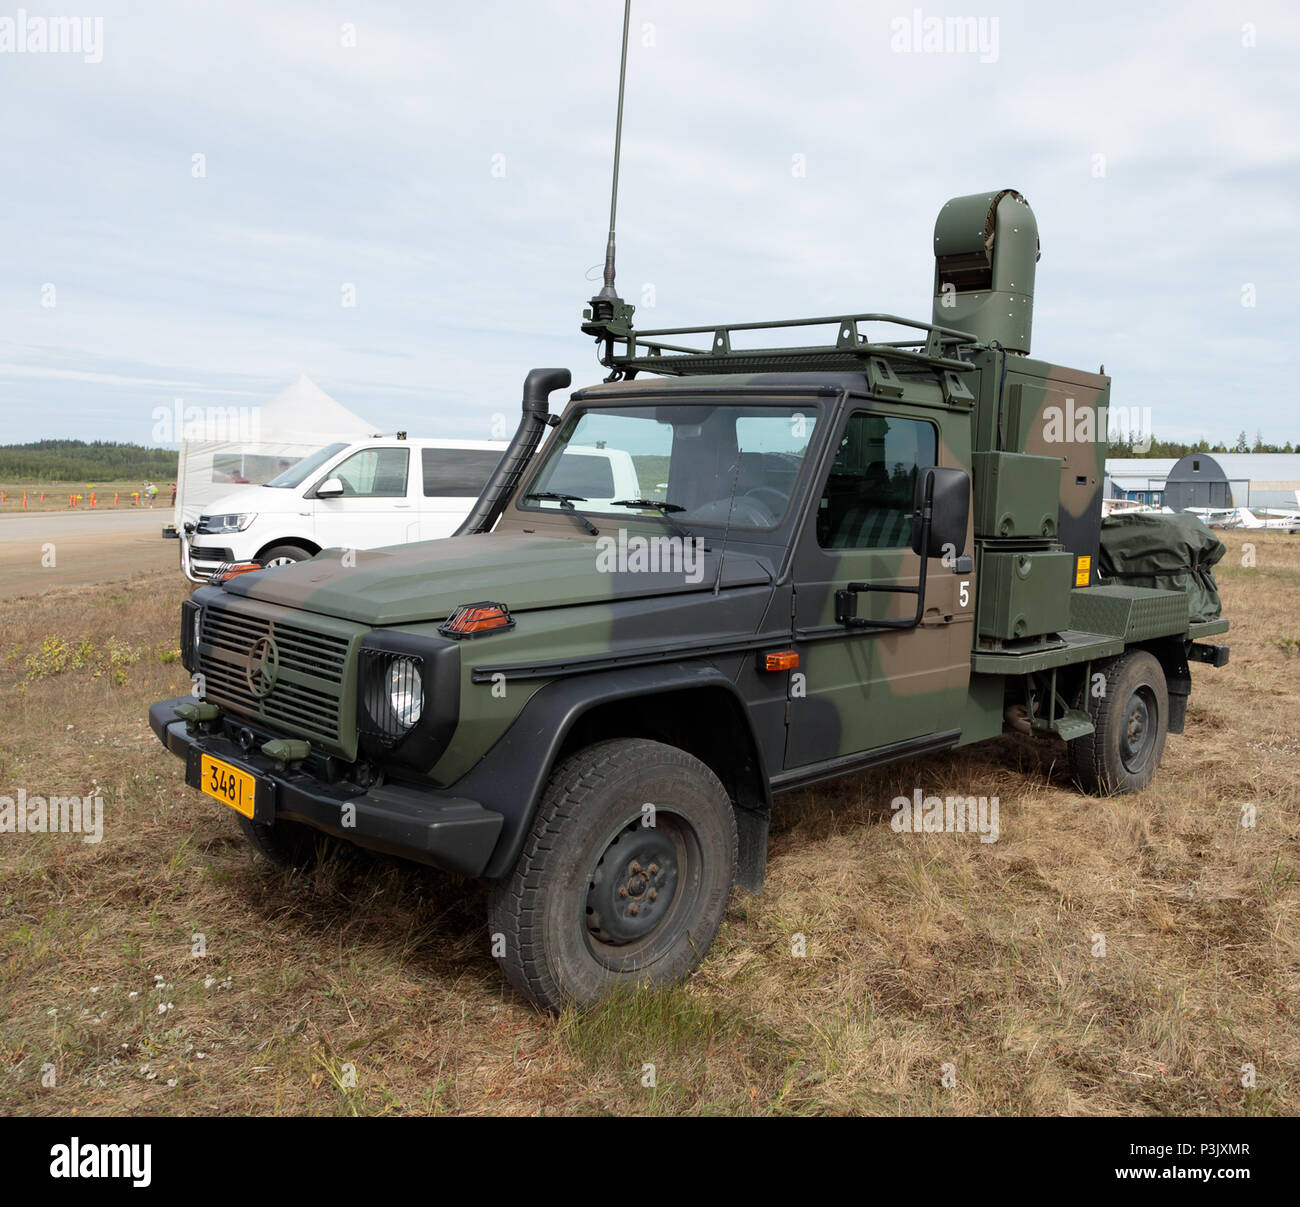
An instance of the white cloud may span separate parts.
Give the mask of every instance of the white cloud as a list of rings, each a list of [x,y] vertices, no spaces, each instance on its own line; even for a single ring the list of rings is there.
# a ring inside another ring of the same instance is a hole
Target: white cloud
[[[523,374],[535,363],[570,363],[578,383],[602,374],[576,324],[604,245],[621,5],[596,1],[478,5],[268,6],[239,1],[206,8],[143,3],[105,5],[103,63],[9,56],[0,75],[7,139],[6,270],[0,277],[0,387],[8,440],[72,434],[145,439],[151,407],[180,389],[235,397],[275,388],[302,370],[381,427],[464,433],[516,399]],[[967,6],[634,1],[619,229],[620,285],[633,301],[653,282],[658,305],[639,317],[654,326],[872,309],[928,317],[933,215],[949,196],[1011,184],[1034,203],[1043,235],[1034,341],[1038,355],[1113,373],[1116,403],[1153,406],[1161,435],[1224,437],[1224,401],[1272,440],[1300,439],[1280,382],[1294,377],[1300,137],[1295,63],[1300,25],[1284,3],[1253,5],[1258,45],[1241,47],[1241,18],[1209,1],[1144,9],[1111,2],[1072,13],[1029,3],[979,6],[998,26],[998,58],[891,53],[890,20],[912,14],[967,15]],[[343,282],[356,284],[356,309],[338,304]],[[356,22],[356,48],[340,45],[343,21]],[[1245,282],[1257,285],[1258,306],[1239,305]],[[790,176],[794,153],[806,155],[807,177]],[[57,286],[57,307],[41,307],[44,283]],[[206,155],[206,178],[191,176],[193,153]]]

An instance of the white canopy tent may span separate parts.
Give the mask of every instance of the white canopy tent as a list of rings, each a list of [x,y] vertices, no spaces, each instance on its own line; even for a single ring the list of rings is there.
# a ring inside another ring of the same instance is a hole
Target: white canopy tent
[[[174,522],[178,532],[204,512],[208,504],[242,484],[267,482],[295,462],[324,445],[337,441],[353,441],[372,435],[375,429],[302,375],[271,401],[257,406],[203,409],[183,414]]]

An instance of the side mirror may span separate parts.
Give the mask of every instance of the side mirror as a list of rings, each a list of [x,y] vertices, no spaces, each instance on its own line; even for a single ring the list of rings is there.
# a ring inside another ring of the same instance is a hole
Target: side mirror
[[[970,477],[965,470],[948,467],[926,467],[920,471],[916,485],[911,547],[914,553],[927,558],[939,558],[947,554],[955,558],[963,554],[968,523],[971,491]]]
[[[341,497],[344,493],[344,486],[340,479],[331,477],[319,485],[315,492],[317,498],[328,498]]]

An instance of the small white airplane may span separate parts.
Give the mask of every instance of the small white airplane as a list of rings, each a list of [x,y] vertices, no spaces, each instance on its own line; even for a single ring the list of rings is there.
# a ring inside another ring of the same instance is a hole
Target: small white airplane
[[[1294,533],[1300,530],[1300,512],[1274,509],[1254,509],[1241,507],[1236,509],[1238,523],[1232,526],[1252,530],[1265,529],[1280,530]]]
[[[1209,528],[1234,528],[1242,526],[1237,508],[1225,508],[1221,509],[1209,508],[1191,507],[1184,510],[1194,515]]]
[[[1172,514],[1172,509],[1152,504],[1117,498],[1102,498],[1102,516],[1155,512]]]

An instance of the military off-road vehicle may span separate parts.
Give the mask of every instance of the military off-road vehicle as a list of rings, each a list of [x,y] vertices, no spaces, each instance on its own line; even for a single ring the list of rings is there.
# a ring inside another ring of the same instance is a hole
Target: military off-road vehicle
[[[1223,665],[1228,649],[1199,640],[1226,630],[1228,622],[1189,608],[1189,593],[1097,579],[1109,378],[1029,356],[1038,228],[1020,194],[1007,189],[948,201],[935,224],[932,322],[872,314],[639,333],[608,279],[585,315],[610,379],[577,391],[557,419],[547,396],[571,383],[568,370],[536,369],[526,377],[520,428],[457,536],[367,553],[332,550],[276,570],[230,566],[182,606],[181,649],[197,691],[150,709],[156,736],[185,761],[187,782],[232,807],[255,848],[280,863],[309,859],[318,833],[492,883],[488,938],[510,982],[544,1008],[592,1001],[616,983],[671,982],[697,967],[718,932],[734,885],[761,889],[773,797],[815,782],[996,737],[1009,726],[1067,744],[1075,780],[1087,792],[1139,791],[1153,778],[1168,734],[1182,731],[1194,661]],[[620,449],[635,466],[637,486],[622,498],[569,448]],[[827,338],[804,343],[786,332],[819,328]]]

